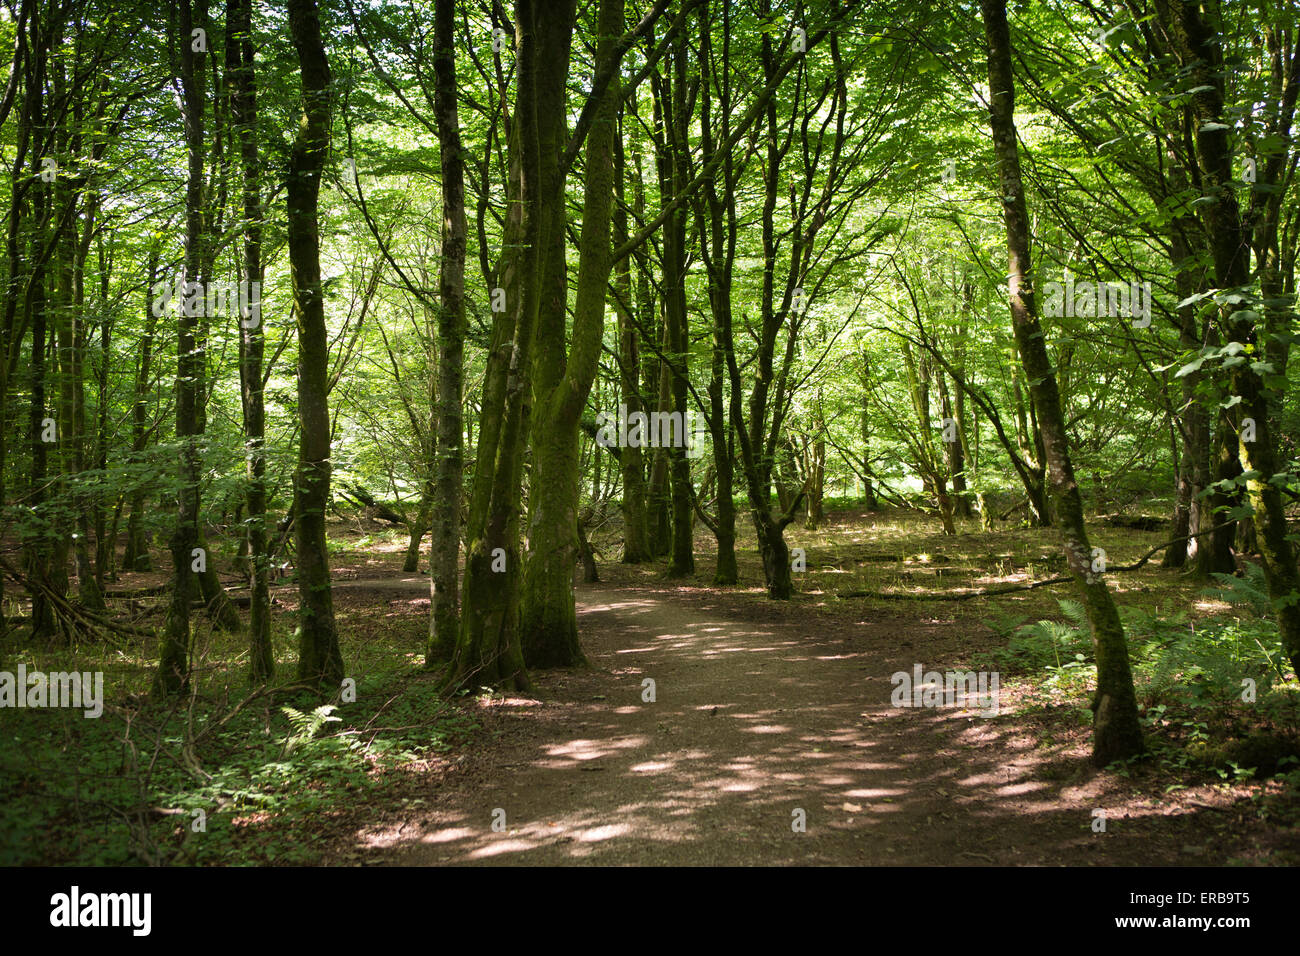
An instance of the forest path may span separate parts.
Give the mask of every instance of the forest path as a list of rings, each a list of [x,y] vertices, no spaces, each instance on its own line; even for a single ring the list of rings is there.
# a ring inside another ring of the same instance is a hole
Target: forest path
[[[960,708],[920,709],[890,707],[890,674],[926,660],[928,622],[906,617],[849,627],[829,625],[805,608],[744,605],[725,592],[594,587],[578,593],[579,625],[591,669],[536,672],[533,694],[491,698],[480,711],[484,727],[449,768],[421,778],[417,805],[373,809],[345,857],[373,864],[640,864],[645,865],[1222,863],[1229,846],[1200,846],[1212,832],[1195,810],[1112,792],[1118,778],[1093,771],[1076,755],[1046,777],[1034,730],[1009,717],[992,721]],[[1107,808],[1108,834],[1091,831],[1092,810]],[[655,702],[642,701],[645,678],[655,680]],[[806,832],[793,831],[796,809],[806,815]],[[504,830],[491,827],[498,810],[504,811]]]

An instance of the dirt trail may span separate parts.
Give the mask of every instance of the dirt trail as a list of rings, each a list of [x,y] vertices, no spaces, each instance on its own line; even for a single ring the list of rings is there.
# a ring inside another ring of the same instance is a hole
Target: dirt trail
[[[421,807],[376,809],[348,855],[371,863],[408,864],[959,864],[1218,863],[1240,848],[1215,840],[1215,827],[1193,817],[1212,808],[1165,805],[1115,793],[1116,778],[1089,770],[1077,754],[1050,780],[1033,730],[1012,718],[987,720],[968,710],[891,708],[889,674],[926,661],[926,622],[898,620],[851,628],[821,628],[794,608],[753,623],[717,594],[598,588],[579,592],[579,623],[591,670],[539,672],[533,695],[498,699],[482,710],[486,730],[449,771],[429,775]],[[1107,808],[1107,833],[1092,832],[1095,808]],[[642,701],[645,678],[654,679],[655,702]],[[791,827],[800,809],[806,817],[806,833]],[[496,810],[504,810],[504,831],[491,828]]]

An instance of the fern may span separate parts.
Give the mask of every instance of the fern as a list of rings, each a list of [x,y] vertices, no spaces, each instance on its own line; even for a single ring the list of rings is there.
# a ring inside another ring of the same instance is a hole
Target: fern
[[[1085,608],[1077,601],[1062,599],[1059,604],[1066,621],[1040,620],[1032,624],[1023,624],[1016,628],[1005,649],[995,652],[995,657],[1007,663],[1018,662],[1032,669],[1043,667],[1062,667],[1062,661],[1077,661],[1081,655],[1090,654],[1089,625]]]
[[[1256,564],[1246,563],[1243,578],[1224,573],[1213,573],[1212,577],[1220,583],[1220,587],[1210,588],[1205,591],[1206,595],[1236,606],[1250,608],[1259,617],[1268,617],[1272,612],[1272,605],[1262,567]]]
[[[306,713],[287,705],[280,708],[286,715],[290,724],[291,731],[285,745],[285,755],[290,754],[302,744],[313,739],[326,724],[333,722],[341,722],[341,718],[333,715],[337,706],[330,704],[323,704]]]
[[[1090,624],[1086,609],[1080,602],[1070,599],[1059,599],[1058,603],[1062,612],[1073,625],[1075,629],[1086,633],[1090,631]]]

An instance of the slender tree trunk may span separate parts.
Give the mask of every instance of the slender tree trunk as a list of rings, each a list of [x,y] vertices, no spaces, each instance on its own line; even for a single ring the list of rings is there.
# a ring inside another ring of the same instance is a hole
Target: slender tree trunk
[[[1083,517],[1082,501],[1074,475],[1056,379],[1038,318],[1034,296],[1030,248],[1030,229],[1021,174],[1014,117],[1014,88],[1011,45],[1005,0],[980,0],[988,48],[990,120],[999,173],[1009,261],[1009,300],[1016,342],[1036,410],[1057,517],[1063,535],[1066,559],[1088,613],[1097,665],[1097,687],[1094,699],[1094,762],[1100,766],[1141,753],[1144,747],[1122,623],[1103,576],[1094,570],[1094,560]]]
[[[708,420],[713,448],[713,462],[718,488],[715,530],[718,554],[713,583],[718,586],[736,585],[740,579],[736,551],[736,510],[733,496],[735,479],[734,442],[726,394],[728,372],[724,341],[732,323],[731,294],[736,242],[735,215],[735,165],[729,151],[722,159],[722,189],[714,176],[705,183],[698,216],[701,250],[709,282],[709,301],[713,318]],[[700,60],[703,88],[700,99],[701,119],[701,161],[712,162],[717,152],[717,140],[729,141],[732,94],[730,82],[730,11],[724,6],[722,13],[723,38],[720,62],[715,57],[712,45],[712,12],[710,2],[700,4]],[[713,96],[717,98],[721,134],[714,136]]]
[[[1178,454],[1177,427],[1171,422],[1170,429],[1171,456],[1173,456],[1175,471],[1175,499],[1171,533],[1172,538],[1184,538],[1167,548],[1160,567],[1167,569],[1181,568],[1186,564],[1188,544],[1186,537],[1189,533],[1191,492],[1190,463],[1184,460],[1184,455]]]
[[[665,221],[663,235],[665,321],[666,325],[666,355],[670,364],[672,412],[682,422],[682,433],[668,451],[671,480],[672,541],[668,577],[685,577],[694,574],[692,489],[690,461],[686,452],[688,413],[688,317],[686,311],[687,252],[686,247],[687,206],[683,204]],[[685,189],[689,178],[686,162],[690,118],[686,114],[686,60],[689,47],[684,29],[678,35],[672,56],[673,76],[671,94],[664,106],[666,149],[661,161],[661,185],[668,185],[664,196],[676,196]]]
[[[1234,483],[1242,473],[1242,469],[1233,417],[1226,409],[1220,409],[1217,418],[1213,447],[1214,490],[1209,493],[1207,510],[1212,526],[1216,523],[1225,524],[1209,536],[1208,552],[1205,556],[1207,573],[1233,573],[1236,568],[1234,553],[1237,522],[1225,522],[1226,514],[1240,503],[1240,493],[1220,490],[1227,487],[1219,482]]]
[[[463,157],[459,127],[454,48],[455,0],[437,0],[435,7],[435,107],[441,159],[443,223],[438,322],[438,359],[437,452],[431,538],[431,604],[428,663],[446,659],[452,650],[459,628],[458,568],[462,490],[464,466],[462,404],[464,370],[466,225]]]
[[[806,503],[806,529],[818,529],[824,521],[825,467],[825,457],[824,424],[819,421],[817,425],[818,431],[817,436],[811,441],[808,456],[808,485]]]
[[[252,0],[228,0],[226,53],[233,120],[237,130],[242,170],[242,197],[244,222],[244,281],[249,283],[249,314],[240,316],[240,363],[241,395],[246,451],[247,504],[246,539],[250,564],[250,621],[248,638],[251,683],[265,683],[273,677],[275,664],[270,627],[269,564],[268,550],[264,390],[262,385],[265,339],[259,295],[256,306],[252,306],[252,283],[262,282],[261,254],[263,215],[259,172],[255,75],[255,53],[251,36]]]
[[[748,422],[741,411],[740,397],[743,393],[730,326],[727,330],[726,348],[732,389],[732,419],[742,446],[742,457],[751,510],[770,598],[787,601],[794,594],[788,546],[784,540],[784,528],[792,521],[801,501],[801,493],[775,513],[770,506],[770,495],[779,437],[775,426],[766,434],[771,390],[774,379],[774,357],[777,332],[787,316],[780,313],[775,298],[775,274],[776,244],[775,213],[780,187],[780,136],[775,99],[769,99],[764,106],[763,133],[765,157],[761,222],[761,239],[765,264],[760,303],[762,332],[755,364],[756,376],[748,401]],[[761,40],[761,60],[765,79],[770,82],[777,70],[771,36],[765,32]],[[771,14],[770,2],[762,0],[759,13],[765,17]]]
[[[970,503],[966,488],[965,473],[966,465],[964,453],[964,440],[962,436],[963,417],[952,401],[943,372],[939,371],[936,377],[939,384],[941,411],[942,417],[955,423],[953,430],[953,440],[944,442],[944,455],[946,467],[952,481],[953,508],[956,515],[965,518],[970,518]],[[960,390],[956,393],[961,396]]]
[[[32,330],[31,359],[29,369],[31,397],[28,440],[31,456],[28,502],[36,526],[24,542],[27,572],[33,582],[31,622],[33,639],[50,639],[58,626],[52,609],[44,590],[52,587],[58,548],[46,513],[48,457],[48,443],[44,439],[44,419],[54,417],[47,408],[46,384],[47,326],[46,266],[41,249],[53,240],[47,239],[53,190],[39,174],[31,189],[31,256],[23,310]],[[47,74],[46,52],[50,42],[42,24],[38,7],[29,12],[28,67],[25,94],[25,110],[33,140],[33,169],[42,170],[42,160],[53,150],[48,140],[43,97]]]
[[[178,328],[178,361],[176,395],[176,433],[180,449],[178,520],[171,538],[173,573],[169,605],[155,687],[158,694],[175,694],[184,691],[189,684],[190,605],[197,588],[195,563],[205,557],[199,553],[200,465],[200,404],[203,398],[200,382],[195,310],[186,306],[187,294],[176,304]],[[180,68],[188,165],[185,208],[186,238],[183,293],[201,271],[202,254],[204,157],[203,144],[204,74],[202,52],[194,50],[190,40],[194,14],[191,0],[181,0],[179,22]]]
[[[1198,370],[1181,377],[1181,407],[1174,424],[1182,443],[1177,479],[1173,537],[1197,534],[1212,527],[1214,522],[1203,495],[1209,486],[1209,422],[1201,395],[1203,372]],[[1170,255],[1175,274],[1175,288],[1180,302],[1186,301],[1197,291],[1196,262],[1191,246],[1200,231],[1195,217],[1181,216],[1171,222]],[[1212,569],[1210,540],[1202,538],[1189,538],[1166,549],[1161,566],[1170,569],[1190,566],[1200,577],[1207,577]],[[1205,343],[1205,330],[1194,302],[1178,307],[1179,346],[1185,353],[1196,354]],[[1174,186],[1184,190],[1187,185],[1175,149],[1168,149]],[[1179,126],[1166,135],[1176,136]]]
[[[143,329],[138,351],[138,359],[132,396],[131,427],[131,447],[133,460],[139,460],[147,446],[147,421],[155,331],[158,317],[152,307],[151,292],[159,278],[159,256],[156,247],[151,253],[148,271],[149,283],[145,293]],[[137,482],[130,492],[130,510],[127,521],[127,539],[124,550],[123,565],[128,571],[152,571],[152,561],[143,524],[144,515],[145,489],[143,483]]]
[[[72,487],[79,472],[80,446],[84,438],[77,426],[77,378],[76,319],[73,313],[73,291],[77,238],[75,226],[67,230],[59,230],[51,240],[54,244],[46,302],[50,324],[52,366],[46,373],[50,392],[57,395],[56,411],[51,413],[58,423],[53,474],[48,484],[56,507],[72,515],[71,528],[66,518],[58,522],[60,533],[54,535],[49,583],[57,593],[72,594],[68,573],[70,553],[75,566],[81,550],[78,491]],[[56,179],[52,191],[51,211],[58,221],[75,214],[77,199],[66,180]],[[62,60],[55,59],[51,73],[51,91],[55,100],[69,97]],[[55,128],[52,145],[54,156],[69,156],[75,152],[74,139],[64,128]],[[74,120],[80,119],[79,104],[73,104]]]
[[[72,281],[71,372],[73,407],[72,424],[75,437],[73,471],[78,476],[85,472],[91,455],[91,437],[86,431],[86,404],[85,357],[88,344],[88,334],[86,330],[84,275],[95,225],[99,195],[98,190],[92,190],[87,197],[84,218],[84,232],[74,251]],[[97,564],[91,548],[92,516],[97,512],[98,490],[90,493],[74,487],[78,534],[75,543],[75,556],[78,580],[78,593],[81,604],[93,610],[103,611],[104,602]],[[101,320],[107,326],[107,317]]]
[[[96,427],[96,466],[102,476],[107,474],[110,438],[109,431],[109,391],[111,347],[114,322],[105,318],[100,327],[99,359],[96,374],[98,413]],[[103,593],[108,580],[117,581],[115,536],[110,536],[107,517],[108,494],[102,490],[95,498],[93,504],[93,519],[95,539],[95,569],[99,591]],[[100,283],[100,300],[107,302],[109,298],[110,277],[102,240],[97,240]]]
[[[879,505],[870,475],[872,425],[870,412],[867,405],[867,397],[870,391],[871,356],[865,347],[860,353],[861,365],[860,381],[861,387],[861,407],[859,423],[862,446],[864,508],[869,511],[878,511]]]
[[[713,583],[717,586],[737,585],[739,577],[736,549],[736,510],[734,502],[734,446],[726,396],[727,370],[723,327],[731,328],[731,293],[735,251],[735,169],[730,153],[722,157],[722,189],[714,176],[704,184],[702,198],[697,200],[701,250],[709,283],[709,301],[713,319],[708,402],[708,423],[712,440],[713,466],[717,482],[717,516],[714,529],[718,554]],[[715,57],[712,45],[712,13],[709,3],[701,4],[699,16],[701,77],[703,88],[700,98],[701,162],[715,161],[718,137],[727,142],[731,107],[729,11],[722,9],[723,39],[720,62]],[[717,96],[721,134],[714,136],[713,101]]]
[[[423,536],[431,530],[434,487],[433,477],[430,477],[423,486],[414,521],[408,523],[408,544],[402,569],[406,573],[418,572],[420,552]],[[455,635],[452,635],[447,647],[439,650],[445,660],[446,653],[454,643]]]
[[[343,679],[343,664],[333,612],[326,523],[331,472],[330,427],[327,396],[328,344],[320,269],[318,206],[320,178],[330,145],[331,101],[331,72],[322,40],[316,0],[288,0],[290,28],[301,70],[303,115],[290,160],[287,188],[289,257],[298,325],[298,392],[300,439],[295,509],[295,536],[300,603],[299,680],[323,687],[337,687]]]
[[[215,237],[222,233],[227,197],[229,165],[225,158],[226,129],[228,125],[220,71],[214,56],[212,68],[213,99],[212,173],[202,216],[199,268],[198,278],[205,297],[196,328],[197,365],[197,389],[200,399],[196,409],[198,433],[206,433],[206,399],[210,391],[208,370],[212,321],[222,309],[222,303],[207,293],[214,278],[217,251]],[[198,528],[198,545],[208,557],[196,572],[200,592],[205,604],[207,616],[216,629],[237,634],[243,628],[240,616],[222,586],[216,562],[208,545],[205,530],[201,522]],[[194,24],[211,37],[213,31],[206,0],[194,7]]]
[[[645,456],[640,446],[634,444],[620,449],[619,463],[622,482],[622,496],[620,506],[623,519],[623,564],[638,564],[652,560],[649,542],[645,471]],[[634,313],[630,255],[616,264],[616,274],[620,394],[629,418],[645,412],[640,390],[641,359]],[[614,243],[620,246],[627,242],[629,233],[627,210],[623,202],[624,190],[624,170],[622,136],[615,136],[615,187],[617,199],[613,215]]]
[[[669,474],[666,450],[656,448],[649,455],[649,475],[646,492],[648,547],[651,559],[666,555],[670,552],[672,531],[669,501]],[[660,317],[662,313],[656,304],[648,252],[633,253],[637,266],[637,311],[643,329],[652,330],[662,348],[666,348]],[[661,358],[645,363],[645,394],[652,399],[652,411],[670,412],[671,398],[670,370]],[[646,210],[645,190],[641,166],[640,139],[634,136],[632,144],[634,197],[633,210],[637,221],[644,221]],[[656,127],[662,121],[657,99],[652,118]]]
[[[672,552],[673,531],[670,484],[670,461],[667,448],[655,448],[651,456],[651,468],[647,495],[649,508],[649,522],[651,549],[654,557],[661,557]],[[661,358],[656,364],[659,380],[655,409],[662,413],[670,413],[672,408],[671,371],[667,362]],[[667,341],[665,337],[662,341],[666,351]]]

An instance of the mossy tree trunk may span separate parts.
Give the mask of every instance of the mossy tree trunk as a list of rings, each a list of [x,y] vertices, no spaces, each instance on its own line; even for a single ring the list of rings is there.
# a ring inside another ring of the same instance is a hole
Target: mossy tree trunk
[[[300,602],[298,679],[323,690],[339,686],[343,677],[343,665],[333,610],[326,523],[331,474],[330,424],[328,408],[328,341],[321,275],[318,211],[320,179],[330,146],[331,100],[331,73],[323,43],[316,0],[288,0],[290,31],[299,62],[302,86],[302,117],[290,159],[287,188],[289,258],[298,325],[298,394],[300,437],[295,506],[295,538]]]
[[[537,101],[539,54],[533,0],[515,0],[516,86],[514,114],[509,127],[509,172],[503,263],[498,280],[506,308],[495,313],[479,424],[476,462],[466,527],[467,548],[463,582],[460,627],[443,680],[448,687],[487,685],[526,691],[530,684],[520,645],[518,628],[520,564],[519,531],[523,470],[523,442],[530,414],[531,356],[538,304],[536,279],[542,216]]]
[[[1094,720],[1093,761],[1101,766],[1142,753],[1144,747],[1123,627],[1117,609],[1102,574],[1094,572],[1092,551],[1084,523],[1082,499],[1074,475],[1057,384],[1035,303],[1030,248],[1030,227],[1021,175],[1014,115],[1014,87],[1011,44],[1004,0],[980,0],[988,51],[990,118],[1007,237],[1009,302],[1015,338],[1035,408],[1058,523],[1062,531],[1066,560],[1087,611],[1097,665],[1097,687],[1093,702]]]
[[[612,267],[610,233],[614,186],[614,147],[620,84],[617,73],[617,43],[623,29],[623,0],[602,0],[598,14],[596,74],[615,68],[614,75],[599,104],[586,141],[586,176],[572,340],[566,354],[563,236],[563,206],[554,210],[551,237],[556,244],[543,250],[542,296],[534,365],[534,410],[532,422],[533,481],[530,496],[529,551],[524,571],[521,607],[521,644],[528,667],[574,666],[586,663],[577,636],[573,575],[578,553],[577,528],[580,485],[579,450],[580,417],[599,366],[609,276]],[[548,57],[567,68],[573,11],[557,12],[554,7],[547,10]],[[539,117],[545,116],[544,105],[563,116],[563,96],[553,101],[539,99]],[[563,196],[563,168],[550,169],[555,195]],[[552,134],[563,134],[563,120],[552,125]],[[548,164],[544,164],[543,185],[548,185]],[[543,138],[542,151],[553,147]]]

